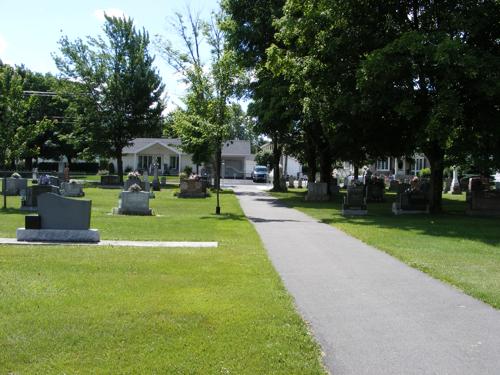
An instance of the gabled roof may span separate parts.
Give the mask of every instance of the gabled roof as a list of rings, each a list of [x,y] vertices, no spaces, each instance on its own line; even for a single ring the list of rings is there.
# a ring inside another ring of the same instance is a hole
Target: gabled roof
[[[184,154],[179,147],[181,143],[180,139],[156,138],[137,138],[132,141],[132,145],[124,148],[123,150],[123,154],[136,154],[156,144],[158,144],[169,149],[174,152]]]
[[[169,149],[174,152],[180,154],[185,155],[187,154],[180,149],[181,140],[177,138],[137,138],[132,141],[132,145],[124,148],[123,150],[123,154],[136,154],[156,144],[158,144]],[[242,156],[251,155],[250,141],[238,140],[225,141],[222,151],[222,156]]]

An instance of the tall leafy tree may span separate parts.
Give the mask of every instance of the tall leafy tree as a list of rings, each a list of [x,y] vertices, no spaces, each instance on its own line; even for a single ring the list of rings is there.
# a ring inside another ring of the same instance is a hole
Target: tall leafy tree
[[[175,130],[182,140],[183,149],[193,155],[193,161],[197,163],[205,162],[212,162],[215,170],[215,183],[217,191],[217,204],[216,213],[220,213],[219,197],[222,155],[222,148],[225,142],[231,137],[232,99],[238,94],[239,88],[244,78],[241,74],[241,70],[235,62],[234,52],[226,48],[226,36],[224,31],[219,28],[220,15],[214,14],[210,22],[205,22],[189,11],[187,23],[182,15],[178,13],[174,26],[182,40],[183,48],[180,50],[173,48],[171,41],[159,40],[159,47],[168,62],[183,78],[188,87],[184,101],[186,108],[175,113],[173,119]],[[210,59],[206,62],[202,57],[200,51],[203,46],[210,48]]]
[[[248,109],[248,114],[256,119],[256,130],[272,138],[273,148],[273,164],[275,168],[273,183],[273,190],[281,190],[283,186],[278,168],[283,148],[290,135],[294,120],[296,120],[298,104],[289,93],[289,80],[285,77],[275,75],[267,65],[267,55],[266,50],[272,45],[278,43],[275,37],[276,31],[275,20],[281,17],[283,13],[284,0],[263,0],[259,1],[243,0],[223,0],[221,5],[225,15],[223,27],[227,34],[228,43],[235,52],[239,63],[245,69],[252,78],[247,92],[252,101]]]
[[[148,33],[144,30],[137,31],[131,19],[105,16],[104,37],[87,37],[86,41],[79,39],[71,41],[65,36],[59,42],[61,55],[54,57],[57,66],[64,78],[76,81],[79,85],[72,85],[70,95],[80,108],[74,113],[78,115],[79,135],[86,140],[88,153],[117,159],[117,172],[123,182],[123,169],[122,150],[136,137],[161,133],[161,116],[164,106],[162,99],[164,88],[157,70],[153,65],[154,59],[150,54],[148,49],[150,41]]]
[[[6,64],[0,64],[0,167],[15,167],[16,151],[12,142],[14,138],[22,116],[23,86],[23,80],[20,74],[12,67]]]
[[[500,102],[500,24],[500,3],[496,1],[410,1],[398,3],[398,9],[405,17],[398,19],[398,34],[384,46],[368,54],[359,71],[359,82],[371,112],[377,117],[399,129],[410,124],[414,135],[412,143],[416,149],[423,151],[430,161],[431,173],[431,210],[437,212],[441,211],[443,170],[447,163],[456,163],[471,155],[498,166],[498,147],[500,140],[500,110],[498,106]]]

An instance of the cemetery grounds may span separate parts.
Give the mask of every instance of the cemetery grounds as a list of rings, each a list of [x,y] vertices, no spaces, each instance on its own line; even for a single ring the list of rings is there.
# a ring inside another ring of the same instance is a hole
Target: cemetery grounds
[[[256,232],[244,216],[233,193],[223,192],[221,204],[223,215],[215,216],[215,195],[205,199],[179,199],[174,196],[175,187],[171,186],[157,193],[150,203],[157,216],[124,216],[110,215],[111,209],[117,206],[119,190],[113,189],[85,188],[86,199],[92,199],[92,228],[99,229],[102,239],[163,241],[219,241],[219,248],[145,248],[80,245],[40,246],[0,246],[0,374],[81,373],[278,374],[324,374],[318,346],[311,337],[305,324],[296,312],[293,303],[272,266]],[[15,237],[15,228],[24,226],[24,214],[19,211],[20,197],[8,197],[8,209],[0,211],[0,237]]]
[[[500,309],[500,217],[466,216],[465,211],[466,206],[465,194],[459,195],[443,194],[443,213],[438,215],[394,215],[390,210],[396,194],[386,192],[386,203],[368,203],[368,215],[357,217],[342,217],[341,206],[346,191],[342,191],[330,202],[305,202],[305,189],[291,189],[286,193],[271,193],[290,207],[297,209],[323,222],[331,225],[358,239],[399,259],[407,264],[456,287],[470,295]]]

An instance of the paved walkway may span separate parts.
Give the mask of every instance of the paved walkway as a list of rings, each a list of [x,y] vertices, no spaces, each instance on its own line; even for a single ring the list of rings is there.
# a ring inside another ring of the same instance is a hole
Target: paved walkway
[[[77,245],[86,246],[109,246],[132,247],[158,247],[181,248],[185,247],[192,248],[211,248],[218,247],[218,242],[199,242],[177,241],[138,241],[116,240],[102,240],[97,243],[67,242],[42,242],[18,241],[14,238],[0,238],[0,245],[56,245],[73,246]]]
[[[296,303],[298,310],[311,327],[325,354],[324,363],[333,375],[383,375],[432,374],[447,375],[500,375],[500,312],[402,263],[394,258],[359,241],[328,225],[320,223],[296,210],[281,206],[278,201],[252,186],[234,187],[245,213],[254,224],[262,239],[272,261]]]

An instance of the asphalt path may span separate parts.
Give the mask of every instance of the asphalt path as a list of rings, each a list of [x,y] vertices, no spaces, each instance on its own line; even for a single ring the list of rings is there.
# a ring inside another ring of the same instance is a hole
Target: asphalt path
[[[252,221],[287,289],[294,298],[298,310],[308,324],[324,353],[324,365],[334,375],[390,375],[423,374],[452,375],[500,375],[500,311],[469,296],[456,289],[404,264],[396,259],[294,209],[288,208],[264,192],[262,185],[233,186],[246,216]]]

